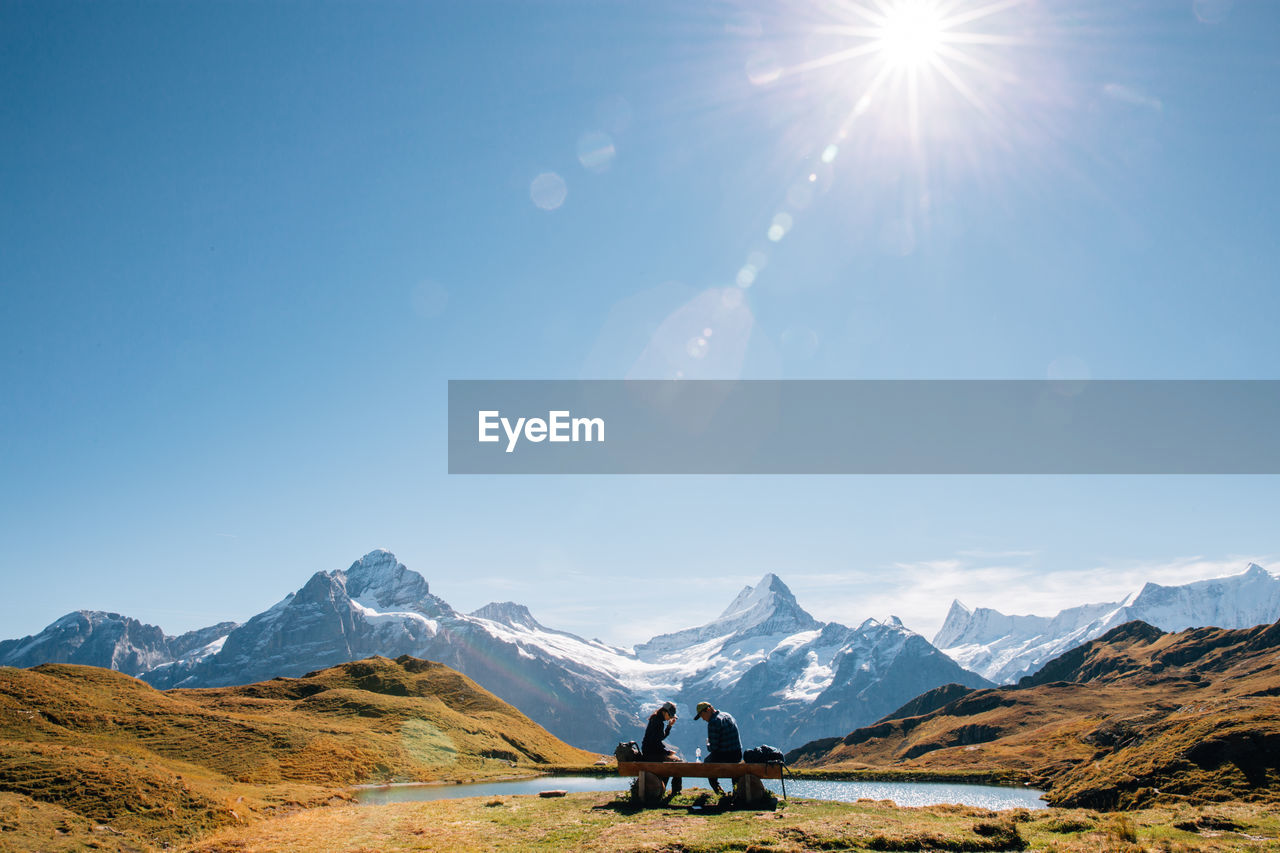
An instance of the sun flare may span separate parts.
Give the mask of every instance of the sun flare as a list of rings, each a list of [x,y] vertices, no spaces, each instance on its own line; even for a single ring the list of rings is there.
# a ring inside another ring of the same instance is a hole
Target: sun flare
[[[1037,0],[773,0],[766,15],[739,15],[725,30],[743,38],[745,75],[775,119],[788,122],[781,152],[799,159],[782,200],[771,210],[763,246],[753,246],[733,279],[739,290],[755,286],[774,246],[783,241],[818,197],[842,182],[852,190],[840,214],[847,217],[861,245],[875,246],[888,255],[906,257],[937,229],[961,221],[957,199],[976,186],[993,187],[1022,150],[1043,150],[1045,127],[1053,127],[1061,86],[1048,33],[1052,18]]]
[[[938,58],[946,21],[937,4],[926,0],[901,0],[886,9],[876,43],[885,61],[890,67],[912,69],[929,65]]]
[[[995,91],[1014,77],[1008,68],[1009,49],[1027,45],[1026,35],[1007,26],[1017,9],[1026,7],[1031,0],[848,0],[828,6],[829,20],[812,27],[810,33],[821,40],[822,47],[800,60],[751,76],[757,85],[822,73],[842,75],[853,93],[854,110],[849,122],[860,117],[876,104],[907,117],[910,138],[918,139],[924,119],[957,98],[978,114],[988,116],[996,106]]]

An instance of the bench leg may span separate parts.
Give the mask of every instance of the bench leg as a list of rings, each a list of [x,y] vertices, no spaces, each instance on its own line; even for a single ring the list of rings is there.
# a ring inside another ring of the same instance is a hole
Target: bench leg
[[[772,801],[772,796],[759,777],[752,774],[746,774],[739,779],[734,779],[734,801],[736,805],[749,808],[768,803]]]
[[[640,803],[647,805],[653,802],[661,802],[665,787],[665,782],[659,777],[647,771],[640,771],[637,777],[636,798]]]

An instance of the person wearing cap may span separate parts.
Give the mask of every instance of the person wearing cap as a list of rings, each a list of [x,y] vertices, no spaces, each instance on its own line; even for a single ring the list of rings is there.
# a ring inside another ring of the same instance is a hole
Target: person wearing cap
[[[703,701],[696,705],[695,718],[706,721],[708,725],[707,756],[703,763],[736,763],[742,761],[742,752],[740,738],[736,722],[732,716],[726,712],[717,710],[709,702]],[[717,779],[710,779],[711,787],[719,795],[725,794]]]
[[[641,751],[646,761],[668,761],[677,762],[683,760],[678,752],[670,748],[663,742],[670,734],[677,717],[677,709],[674,703],[667,700],[650,717],[643,737]],[[682,777],[673,777],[671,781],[671,795],[679,794],[682,788]],[[667,778],[663,777],[664,785]]]

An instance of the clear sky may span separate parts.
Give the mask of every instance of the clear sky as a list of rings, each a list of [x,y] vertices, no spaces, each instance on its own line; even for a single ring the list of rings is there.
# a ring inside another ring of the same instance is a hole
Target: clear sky
[[[1242,570],[1250,558],[1277,570],[1280,481],[1274,477],[509,477],[448,477],[444,434],[447,379],[702,376],[720,378],[1280,378],[1280,169],[1280,5],[1268,0],[850,0],[846,3],[757,2],[65,2],[2,0],[0,25],[0,639],[34,632],[73,608],[117,610],[174,632],[260,612],[320,570],[343,568],[374,547],[389,548],[459,610],[513,598],[549,625],[623,644],[714,617],[744,584],[775,571],[817,617],[852,623],[893,613],[931,636],[951,599],[1031,613],[1121,596],[1148,580],[1181,581]],[[699,345],[668,335],[727,303],[739,318]]]

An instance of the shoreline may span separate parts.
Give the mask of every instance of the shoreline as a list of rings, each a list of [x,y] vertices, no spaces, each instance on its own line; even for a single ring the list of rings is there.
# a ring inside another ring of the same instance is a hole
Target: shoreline
[[[350,786],[351,791],[378,790],[407,787],[440,787],[473,784],[480,784],[519,781],[538,778],[549,775],[544,773],[533,772],[525,774],[488,777],[445,780],[405,781],[374,783],[364,783]]]
[[[825,770],[820,768],[797,768],[787,767],[788,778],[833,781],[937,782],[942,783],[985,785],[1004,787],[1037,787],[1029,773],[1017,771],[957,771],[917,769],[863,768]],[[617,775],[616,765],[591,765],[583,766],[555,765],[534,775],[561,776],[579,775],[608,776]]]

